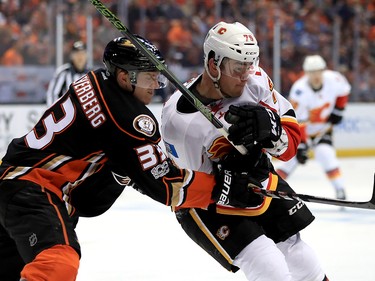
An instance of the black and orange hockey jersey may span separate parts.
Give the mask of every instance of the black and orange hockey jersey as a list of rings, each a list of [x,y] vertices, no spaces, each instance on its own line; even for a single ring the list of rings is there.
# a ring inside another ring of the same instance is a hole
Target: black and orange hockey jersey
[[[113,77],[107,75],[103,68],[89,73],[73,83],[67,92],[49,108],[45,112],[32,130],[24,136],[12,140],[0,167],[0,180],[28,180],[46,188],[77,208],[92,196],[105,190],[105,185],[114,183],[128,186],[130,178],[137,189],[160,203],[171,206],[196,207],[206,207],[211,201],[211,194],[215,181],[214,176],[186,169],[178,169],[169,159],[159,146],[160,134],[157,121],[149,109],[131,94],[121,89]],[[107,193],[104,197],[113,203],[120,194],[113,191],[113,196]],[[78,201],[75,195],[82,196]],[[75,192],[81,189],[86,192]],[[96,213],[94,205],[92,212]]]

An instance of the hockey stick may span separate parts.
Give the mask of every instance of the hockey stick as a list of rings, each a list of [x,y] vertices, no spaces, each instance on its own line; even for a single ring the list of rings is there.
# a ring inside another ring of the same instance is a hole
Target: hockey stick
[[[212,113],[208,107],[201,103],[199,99],[188,89],[179,80],[170,70],[155,57],[153,53],[148,50],[129,30],[100,0],[89,0],[102,15],[107,18],[118,31],[129,39],[157,68],[182,94],[192,105],[206,117],[226,139],[228,135],[227,129],[223,125]],[[362,206],[367,203],[370,203],[375,206],[372,202],[373,198],[368,202],[354,202],[323,198],[319,198],[314,196],[298,194],[287,194],[275,191],[275,194],[271,194],[272,192],[261,189],[258,186],[255,190],[259,189],[260,193],[267,192],[270,194],[265,196],[273,197],[277,196],[281,199],[288,199],[285,197],[290,197],[289,200],[303,200],[307,202],[312,202],[335,205],[344,206],[352,203],[353,207],[358,204]],[[232,144],[241,154],[247,154],[247,150],[244,146],[240,146]],[[348,204],[344,203],[348,202]]]
[[[331,205],[346,207],[366,209],[375,209],[375,173],[374,176],[374,182],[372,194],[370,201],[365,201],[361,202],[357,201],[348,201],[344,200],[327,198],[323,197],[308,195],[278,191],[266,190],[254,185],[250,184],[248,186],[253,188],[254,192],[263,196],[270,197],[278,199],[291,200],[301,201]]]
[[[162,63],[156,58],[154,54],[147,49],[129,30],[118,18],[118,17],[111,12],[100,0],[89,0],[101,14],[109,20],[112,24],[119,32],[130,40],[156,67],[160,71],[182,94],[192,105],[206,117],[208,121],[212,123],[219,132],[227,139],[228,133],[227,129],[223,125],[212,113],[209,108],[202,103],[190,90],[186,88],[182,82]],[[232,144],[241,154],[247,154],[247,149],[243,146],[236,145]]]
[[[331,123],[327,123],[323,128],[314,138],[311,142],[312,142],[312,146],[316,146],[319,142],[324,136],[327,132],[331,130],[333,126]]]

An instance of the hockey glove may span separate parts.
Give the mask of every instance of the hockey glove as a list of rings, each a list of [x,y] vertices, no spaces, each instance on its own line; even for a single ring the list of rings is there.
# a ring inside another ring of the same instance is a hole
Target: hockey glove
[[[342,121],[343,117],[342,115],[337,114],[333,112],[329,117],[327,121],[331,123],[332,125],[336,125],[340,123]]]
[[[301,164],[305,164],[307,161],[309,157],[308,156],[308,147],[306,143],[300,143],[297,149],[297,153],[296,155],[297,161]]]
[[[226,155],[223,158],[220,162],[220,164],[231,169],[232,171],[237,172],[252,172],[256,166],[257,166],[263,155],[262,148],[261,148],[257,145],[255,145],[246,155],[242,155],[237,149],[233,149]]]
[[[217,183],[213,191],[212,197],[215,202],[220,205],[228,205],[239,208],[244,208],[249,207],[256,206],[262,203],[263,197],[253,192],[252,188],[248,187],[248,183],[261,187],[260,183],[253,179],[250,179],[247,172],[236,172],[226,169],[219,164],[216,175],[216,181]]]
[[[228,139],[236,145],[243,145],[246,147],[251,147],[258,142],[263,148],[273,148],[274,146],[271,141],[275,142],[279,140],[282,133],[280,118],[277,113],[274,112],[267,108],[260,106],[247,105],[241,106],[237,106],[231,105],[225,116],[225,120],[232,125],[228,131]]]

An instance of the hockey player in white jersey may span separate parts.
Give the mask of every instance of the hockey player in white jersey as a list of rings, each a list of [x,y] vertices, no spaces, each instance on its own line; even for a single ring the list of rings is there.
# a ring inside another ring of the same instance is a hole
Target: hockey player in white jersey
[[[300,139],[300,131],[292,105],[273,88],[273,83],[265,72],[258,66],[259,58],[259,48],[253,33],[242,24],[220,22],[209,30],[204,43],[204,70],[202,74],[185,84],[197,98],[211,109],[212,113],[227,127],[236,120],[236,125],[230,126],[228,139],[237,145],[244,145],[248,151],[248,155],[241,155],[201,113],[197,111],[179,91],[175,92],[165,104],[162,114],[162,137],[170,157],[181,167],[190,168],[210,173],[220,172],[221,167],[229,166],[246,175],[250,181],[266,189],[293,192],[291,188],[275,171],[269,159],[272,156],[284,161],[291,159],[295,155]],[[264,198],[254,194],[254,207],[236,208],[213,203],[206,209],[193,208],[189,209],[176,208],[176,217],[187,235],[229,271],[235,272],[241,268],[248,280],[267,281],[281,280],[286,281],[319,281],[328,280],[311,248],[301,239],[299,231],[303,229],[313,221],[314,217],[303,202]]]
[[[305,164],[308,159],[308,152],[310,147],[314,152],[315,158],[323,169],[327,177],[334,188],[337,199],[346,199],[344,184],[332,138],[332,130],[333,126],[341,122],[351,88],[346,78],[338,72],[326,69],[326,62],[321,56],[317,55],[306,56],[303,64],[303,68],[305,75],[296,81],[293,85],[290,92],[289,99],[295,109],[297,118],[300,124],[302,135],[301,143],[298,147],[297,156],[279,166],[277,172],[285,179],[294,171],[299,164]]]

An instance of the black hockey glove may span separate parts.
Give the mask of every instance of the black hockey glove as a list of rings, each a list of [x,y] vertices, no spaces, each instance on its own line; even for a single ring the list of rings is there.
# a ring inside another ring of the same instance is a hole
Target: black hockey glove
[[[249,207],[256,206],[262,203],[263,197],[253,192],[252,188],[248,187],[248,183],[251,183],[257,186],[261,187],[261,184],[255,180],[249,177],[247,172],[237,172],[226,169],[219,164],[216,170],[216,180],[217,184],[214,188],[212,196],[213,200],[218,204],[223,205],[228,205],[239,208],[244,208]]]
[[[337,114],[333,112],[329,117],[327,121],[331,123],[332,125],[336,125],[340,123],[342,121],[343,117],[342,115]]]
[[[260,146],[256,145],[254,146],[253,146],[251,150],[249,150],[247,155],[242,155],[238,150],[234,148],[226,155],[224,157],[220,162],[221,165],[227,167],[231,170],[235,172],[253,172],[253,171],[263,156],[262,148]]]
[[[297,152],[296,157],[299,163],[301,164],[305,164],[307,161],[309,157],[308,156],[308,147],[306,143],[300,143],[297,149]]]
[[[249,105],[237,106],[231,105],[225,116],[225,120],[230,124],[233,125],[229,127],[228,134],[229,132],[228,139],[236,145],[243,145],[246,147],[252,147],[255,143],[259,143],[262,147],[269,148],[273,147],[272,141],[276,142],[280,138],[282,131],[281,123],[278,114],[264,107]]]

